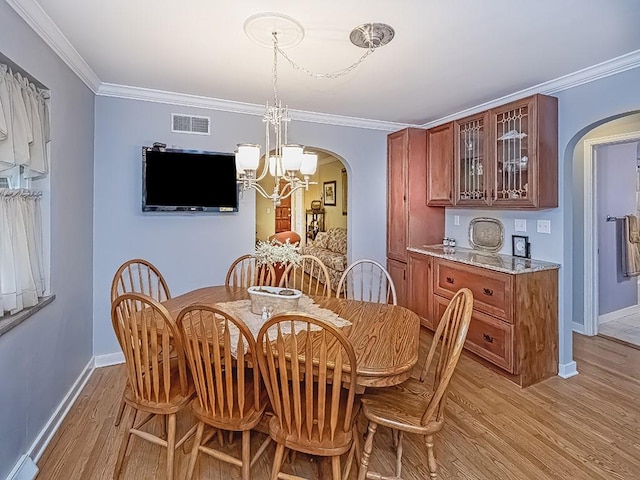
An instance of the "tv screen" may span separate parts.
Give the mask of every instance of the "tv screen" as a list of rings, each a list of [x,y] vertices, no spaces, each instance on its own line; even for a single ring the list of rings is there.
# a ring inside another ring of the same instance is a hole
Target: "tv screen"
[[[209,152],[196,150],[162,149],[143,147],[143,180],[142,211],[182,211],[205,212],[238,212],[238,186],[236,181],[235,154]]]

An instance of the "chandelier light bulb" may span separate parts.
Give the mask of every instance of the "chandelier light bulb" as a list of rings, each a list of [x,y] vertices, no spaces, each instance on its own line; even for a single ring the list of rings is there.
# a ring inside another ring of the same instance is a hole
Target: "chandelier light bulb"
[[[317,167],[317,154],[313,153],[304,153],[302,156],[302,162],[300,168],[300,174],[310,176],[316,173]]]
[[[235,156],[236,160],[236,169],[243,172],[246,171],[256,171],[259,165],[260,155],[260,146],[253,144],[238,144]]]
[[[289,145],[284,145],[282,148],[282,166],[285,171],[299,171],[302,163],[303,147],[300,145],[291,144]]]

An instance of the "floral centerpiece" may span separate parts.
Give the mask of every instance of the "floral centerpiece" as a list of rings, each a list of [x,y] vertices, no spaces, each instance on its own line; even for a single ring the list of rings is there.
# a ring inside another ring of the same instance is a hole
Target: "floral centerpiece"
[[[257,266],[269,264],[275,265],[279,264],[280,266],[285,267],[289,264],[300,265],[302,258],[300,253],[296,244],[291,244],[287,238],[286,243],[282,243],[276,240],[268,241],[259,241],[257,242],[255,254]]]

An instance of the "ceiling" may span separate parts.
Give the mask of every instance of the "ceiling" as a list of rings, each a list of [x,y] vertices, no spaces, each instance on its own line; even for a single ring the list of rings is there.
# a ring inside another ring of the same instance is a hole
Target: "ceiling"
[[[113,0],[98,2],[79,0],[7,0],[17,9],[27,3],[36,8],[38,4],[101,82],[262,105],[273,97],[271,83],[272,51],[249,40],[242,27],[247,18],[259,12],[277,12],[294,18],[303,25],[306,34],[300,44],[286,51],[292,59],[312,72],[327,73],[349,66],[365,52],[349,42],[349,33],[355,26],[369,22],[387,23],[395,29],[394,41],[377,50],[349,75],[336,79],[314,79],[279,59],[278,88],[280,98],[295,110],[406,124],[422,125],[633,52],[634,65],[640,64],[640,0],[544,0],[528,1],[498,0],[375,0],[359,1],[337,0],[248,0],[238,1],[198,0]]]

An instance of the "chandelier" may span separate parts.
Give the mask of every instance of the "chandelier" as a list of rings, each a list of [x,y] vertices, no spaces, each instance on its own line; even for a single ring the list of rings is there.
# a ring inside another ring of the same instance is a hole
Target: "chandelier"
[[[313,73],[298,65],[289,58],[279,45],[279,35],[285,35],[289,46],[299,43],[305,33],[301,25],[293,19],[283,15],[270,13],[253,15],[245,23],[245,31],[251,39],[265,45],[265,39],[260,37],[260,30],[270,32],[273,52],[272,80],[273,96],[273,105],[267,102],[263,118],[265,126],[265,160],[259,173],[261,153],[261,145],[244,143],[238,144],[235,152],[237,179],[241,193],[249,189],[254,189],[264,197],[272,200],[275,206],[301,188],[308,190],[309,186],[318,184],[309,180],[317,169],[317,153],[306,151],[303,145],[288,143],[288,125],[291,120],[287,104],[283,106],[278,96],[277,83],[277,72],[278,54],[282,55],[294,69],[300,70],[316,78],[337,78],[350,72],[377,48],[386,44],[394,37],[394,31],[389,25],[374,23],[368,23],[355,28],[350,34],[351,43],[368,50],[355,63],[339,71],[327,74]],[[269,175],[273,178],[273,190],[268,191],[259,183]]]

